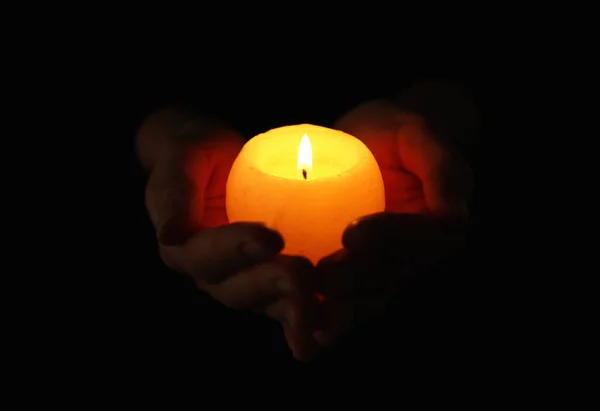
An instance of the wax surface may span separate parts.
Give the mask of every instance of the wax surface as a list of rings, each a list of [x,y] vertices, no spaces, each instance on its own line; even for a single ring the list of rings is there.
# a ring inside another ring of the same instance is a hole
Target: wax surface
[[[341,248],[341,236],[347,225],[358,217],[383,211],[385,207],[385,197],[383,181],[377,162],[366,146],[356,138],[340,131],[307,124],[277,128],[256,136],[246,143],[233,165],[227,181],[226,202],[227,214],[230,222],[249,221],[262,222],[281,233],[285,241],[284,254],[307,256],[315,264],[321,258]],[[304,135],[308,136],[312,150],[312,168],[300,165],[298,159],[300,143]],[[303,177],[301,166],[306,170],[307,179]]]

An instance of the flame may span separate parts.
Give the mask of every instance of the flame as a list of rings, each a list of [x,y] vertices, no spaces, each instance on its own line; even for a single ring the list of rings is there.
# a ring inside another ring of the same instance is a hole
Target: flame
[[[298,155],[297,166],[298,170],[304,179],[308,179],[308,175],[312,172],[312,146],[310,141],[306,133],[302,138],[298,150]]]

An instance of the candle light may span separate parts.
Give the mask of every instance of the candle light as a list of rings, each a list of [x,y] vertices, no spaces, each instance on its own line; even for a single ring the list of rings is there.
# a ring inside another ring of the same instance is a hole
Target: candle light
[[[226,210],[230,222],[249,221],[264,222],[267,226],[280,232],[285,240],[284,254],[303,255],[315,263],[321,258],[342,247],[341,240],[342,233],[349,223],[361,216],[383,211],[385,207],[384,183],[377,162],[367,147],[358,139],[340,131],[313,125],[304,124],[277,128],[258,135],[246,143],[233,164],[228,178],[226,192]]]

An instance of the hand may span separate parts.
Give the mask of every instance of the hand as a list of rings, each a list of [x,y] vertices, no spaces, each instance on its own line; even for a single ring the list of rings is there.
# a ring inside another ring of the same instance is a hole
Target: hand
[[[321,318],[320,329],[314,336],[322,346],[331,346],[345,333],[359,323],[384,313],[387,303],[398,294],[411,278],[420,273],[422,269],[435,269],[437,263],[463,247],[464,241],[462,232],[452,227],[446,227],[436,216],[423,214],[384,213],[386,212],[365,217],[350,225],[344,232],[342,241],[344,248],[322,259],[317,266],[320,285],[318,289],[326,298],[321,307]]]
[[[459,153],[447,142],[434,135],[423,119],[416,115],[404,112],[390,102],[375,101],[356,108],[338,121],[335,127],[362,140],[375,156],[383,176],[386,193],[386,212],[364,218],[348,227],[343,236],[343,249],[323,259],[318,265],[322,291],[326,299],[322,306],[323,314],[321,328],[314,336],[323,345],[331,345],[355,324],[382,312],[386,304],[396,293],[407,277],[414,275],[419,267],[432,264],[463,246],[463,234],[459,228],[468,218],[467,201],[470,193],[471,179],[470,169]]]
[[[199,288],[232,309],[253,309],[265,313],[281,322],[289,344],[296,357],[302,359],[310,357],[317,346],[315,341],[307,341],[305,329],[314,326],[306,322],[316,308],[317,302],[309,291],[314,268],[309,261],[301,257],[278,255],[284,244],[280,235],[259,223],[242,223],[228,224],[225,206],[225,190],[229,169],[245,142],[240,136],[228,130],[220,130],[186,141],[174,141],[160,156],[152,169],[146,191],[146,202],[149,214],[157,232],[160,254],[166,265],[193,278]]]

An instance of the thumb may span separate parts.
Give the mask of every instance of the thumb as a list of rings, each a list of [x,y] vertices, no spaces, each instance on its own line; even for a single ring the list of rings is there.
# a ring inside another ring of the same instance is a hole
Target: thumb
[[[384,212],[363,217],[350,224],[343,233],[342,240],[344,247],[351,251],[381,251],[385,249],[409,251],[413,249],[431,248],[438,243],[443,243],[455,239],[456,233],[444,229],[438,218],[425,214],[405,214]]]
[[[458,152],[443,143],[432,134],[423,121],[413,119],[403,124],[398,133],[398,145],[399,155],[405,169],[413,174],[420,180],[426,204],[430,212],[443,218],[463,220],[468,217],[468,202],[471,190],[472,180],[471,170],[463,156]]]
[[[365,253],[373,253],[379,257],[375,263],[385,267],[390,267],[399,262],[426,264],[434,263],[463,248],[465,243],[464,232],[448,227],[436,217],[432,215],[419,214],[380,213],[364,217],[348,227],[343,234],[342,242],[345,248],[359,258],[351,262],[352,266],[349,272],[376,272],[368,264],[374,264],[373,260],[367,259],[367,266],[360,262],[360,254]],[[368,289],[373,287],[364,281],[359,284],[362,289]],[[403,275],[410,275],[413,273],[407,272]],[[373,280],[377,281],[377,275]]]

